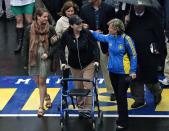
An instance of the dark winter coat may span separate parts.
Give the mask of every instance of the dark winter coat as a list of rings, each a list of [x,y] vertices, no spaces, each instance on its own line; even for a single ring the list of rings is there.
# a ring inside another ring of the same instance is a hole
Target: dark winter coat
[[[27,67],[28,67],[29,53],[30,36],[30,30],[31,26],[29,25],[26,29],[24,35],[23,48],[23,52],[24,66]],[[53,27],[51,25],[49,28],[48,38],[49,40],[48,55],[48,59],[50,59],[53,61],[51,62],[56,61],[56,60],[54,60],[54,54],[56,54],[56,51],[58,56],[59,56],[58,45],[56,43],[52,44],[50,42],[50,38],[54,35],[56,35],[56,33]],[[53,63],[51,63],[51,71],[53,71],[53,65],[52,65]],[[59,58],[57,61],[58,61],[57,65],[54,66],[57,66],[59,65]],[[55,58],[56,59],[56,56]]]
[[[103,31],[104,34],[107,34],[108,33],[108,29],[107,22],[111,20],[111,19],[115,17],[115,11],[113,7],[103,2],[102,2],[99,9],[100,14],[99,19],[100,23],[99,24],[99,30]],[[88,4],[83,5],[80,10],[80,16],[84,21],[84,23],[88,24],[90,29],[95,30],[97,30],[96,25],[95,10],[92,5],[91,3],[86,3]],[[107,53],[108,49],[108,45],[105,44],[101,44],[102,49],[103,53]]]
[[[165,28],[166,32],[166,36],[168,37],[169,40],[169,0],[165,0],[164,8],[165,10],[165,20],[166,30]]]
[[[64,32],[61,38],[60,47],[60,58],[62,63],[67,64],[67,62],[65,56],[65,47],[67,46],[69,52],[68,57],[68,65],[76,69],[82,69],[86,67],[88,65],[93,61],[99,61],[99,51],[97,43],[92,35],[88,30],[84,30],[84,29],[80,32],[80,36],[77,40],[75,37],[73,32],[71,28],[70,28]]]
[[[133,38],[136,47],[136,51],[138,56],[138,65],[137,78],[143,82],[146,83],[153,83],[157,82],[157,67],[158,67],[161,56],[164,52],[165,47],[164,40],[164,35],[159,19],[155,17],[152,13],[147,10],[146,9],[143,15],[144,16],[136,16],[134,10],[131,13],[131,19],[127,27],[126,33]],[[152,54],[150,50],[150,45],[153,41],[154,42],[160,54],[159,55],[155,54]]]

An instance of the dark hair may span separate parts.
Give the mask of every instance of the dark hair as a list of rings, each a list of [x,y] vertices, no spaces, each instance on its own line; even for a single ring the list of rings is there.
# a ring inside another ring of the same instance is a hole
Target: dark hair
[[[77,14],[79,10],[79,8],[74,2],[69,0],[70,1],[66,1],[63,6],[61,10],[58,14],[58,15],[65,16],[66,16],[66,12],[65,14],[66,10],[67,10],[72,7],[74,8],[75,14]]]
[[[44,8],[37,8],[34,15],[34,19],[37,20],[37,16],[42,16],[43,14],[43,13],[47,12],[48,14],[48,11]]]

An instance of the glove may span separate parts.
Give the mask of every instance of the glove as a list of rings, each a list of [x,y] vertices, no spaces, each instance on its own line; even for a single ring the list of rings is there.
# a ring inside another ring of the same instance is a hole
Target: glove
[[[131,73],[129,76],[133,79],[135,79],[136,78],[136,74],[135,73]]]
[[[131,76],[127,76],[125,79],[125,81],[130,83],[132,81],[132,77]]]
[[[41,57],[41,59],[45,60],[46,58],[47,60],[48,55],[45,53],[43,53]]]
[[[98,62],[94,62],[94,66],[99,67],[99,63]]]
[[[26,66],[24,66],[24,70],[27,70],[29,68]]]
[[[61,64],[61,68],[63,71],[66,67],[66,64]]]

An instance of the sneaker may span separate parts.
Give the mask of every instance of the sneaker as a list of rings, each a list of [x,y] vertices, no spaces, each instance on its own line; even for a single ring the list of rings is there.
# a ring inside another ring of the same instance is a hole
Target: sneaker
[[[116,99],[116,97],[114,93],[113,93],[111,94],[110,95],[110,101],[115,101]]]
[[[169,79],[167,78],[165,78],[162,80],[159,79],[159,82],[164,85],[169,85]]]
[[[122,127],[124,126],[117,125],[116,130],[117,131],[124,131],[128,128],[126,127]]]
[[[4,11],[2,9],[0,12],[0,17],[3,17],[4,13]]]
[[[2,20],[4,15],[4,11],[0,11],[0,20]]]
[[[8,15],[10,14],[6,15],[6,18],[8,21],[16,19],[15,18],[15,16],[13,15]]]
[[[140,108],[146,105],[145,102],[134,102],[131,106],[131,108]]]

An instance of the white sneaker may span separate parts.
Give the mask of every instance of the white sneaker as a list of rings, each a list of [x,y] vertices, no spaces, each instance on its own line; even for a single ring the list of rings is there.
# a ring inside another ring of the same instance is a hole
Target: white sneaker
[[[8,14],[6,14],[6,18],[9,19],[15,18],[14,17],[14,15]]]
[[[167,78],[165,78],[162,80],[158,79],[160,80],[158,81],[164,85],[169,85],[169,79]]]
[[[4,13],[4,11],[2,9],[0,12],[0,17],[2,17]]]

